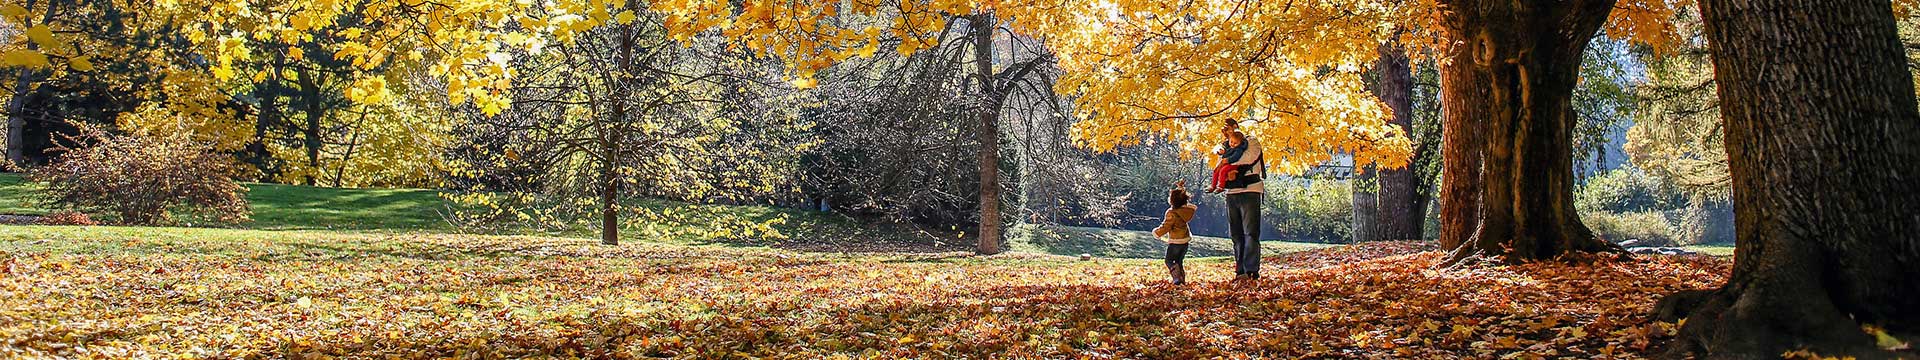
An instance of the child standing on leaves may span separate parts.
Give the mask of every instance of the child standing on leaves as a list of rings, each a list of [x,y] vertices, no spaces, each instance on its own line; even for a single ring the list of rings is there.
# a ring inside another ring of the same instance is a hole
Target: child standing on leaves
[[[1191,236],[1189,225],[1197,210],[1197,206],[1189,203],[1190,196],[1183,190],[1184,182],[1176,184],[1169,192],[1168,202],[1170,206],[1161,225],[1153,230],[1155,236],[1160,237],[1167,243],[1166,264],[1171,277],[1171,282],[1176,285],[1183,284],[1185,279],[1183,264],[1184,257],[1188,249]]]

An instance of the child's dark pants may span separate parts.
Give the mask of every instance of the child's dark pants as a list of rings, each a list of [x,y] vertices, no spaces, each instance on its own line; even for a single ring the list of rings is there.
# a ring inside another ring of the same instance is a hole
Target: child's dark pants
[[[1189,248],[1189,244],[1168,244],[1165,262],[1172,278],[1173,284],[1183,284],[1185,276],[1183,265],[1183,260]]]

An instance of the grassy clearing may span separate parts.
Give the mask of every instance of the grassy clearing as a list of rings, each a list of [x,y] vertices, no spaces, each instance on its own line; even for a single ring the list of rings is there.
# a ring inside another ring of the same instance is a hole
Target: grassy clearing
[[[448,211],[446,202],[439,197],[439,191],[419,189],[349,189],[270,184],[246,184],[250,191],[247,197],[252,204],[254,221],[246,228],[278,230],[305,230],[328,229],[351,230],[445,230],[451,228],[441,213]]]
[[[870,223],[835,214],[755,206],[704,205],[642,199],[631,204],[670,216],[657,219],[626,218],[623,240],[631,241],[698,245],[703,244],[857,252],[892,251],[940,252],[969,248],[950,233],[927,231],[904,225]],[[356,189],[249,183],[247,197],[253,210],[252,221],[234,228],[261,230],[316,230],[394,232],[456,232],[442,214],[450,211],[449,203],[439,197],[440,191],[424,189]],[[34,204],[35,186],[16,174],[0,174],[0,214],[41,215],[48,211]],[[516,228],[501,231],[505,233],[587,238],[598,236],[591,223],[572,229],[547,232]],[[740,233],[737,228],[767,224],[783,238]],[[221,233],[213,230],[185,230],[189,233]]]
[[[622,239],[635,242],[760,247],[829,252],[907,252],[932,253],[971,250],[971,239],[952,229],[927,229],[910,225],[865,221],[837,214],[759,206],[706,205],[642,199],[630,205],[667,215],[654,219],[626,218]],[[351,189],[248,183],[248,199],[252,205],[254,221],[236,228],[264,230],[317,230],[403,232],[451,232],[455,230],[442,216],[450,208],[437,191],[420,189]],[[1165,250],[1161,242],[1145,232],[1107,229],[1026,225],[1013,229],[1009,241],[1012,250],[1074,257],[1082,253],[1109,258],[1160,258]],[[33,186],[16,174],[0,174],[0,214],[42,215],[47,211],[33,205]],[[584,222],[573,228],[555,231],[537,231],[514,228],[502,233],[583,238],[597,237],[596,222]],[[1227,240],[1216,238],[1197,238],[1190,257],[1224,256],[1230,252]],[[1283,242],[1267,242],[1263,249],[1271,254],[1319,248],[1321,244]],[[767,236],[760,232],[744,232],[739,229],[764,225],[780,236]]]
[[[1734,245],[1730,244],[1704,244],[1700,245],[1696,245],[1684,246],[1683,248],[1688,250],[1719,257],[1730,257],[1734,255]]]
[[[0,226],[0,357],[401,358],[475,357],[872,358],[1032,357],[1199,358],[1240,355],[1262,358],[1422,358],[1577,357],[1636,358],[1663,342],[1669,327],[1643,318],[1657,296],[1680,289],[1705,288],[1723,281],[1729,262],[1707,257],[1647,257],[1643,262],[1506,266],[1435,272],[1430,267],[1441,256],[1414,243],[1371,243],[1269,257],[1264,279],[1234,284],[1226,264],[1196,263],[1189,287],[1167,287],[1157,260],[1075,260],[1036,255],[892,254],[807,253],[765,248],[640,244],[606,247],[584,239],[521,236],[154,228]]]
[[[441,215],[447,208],[438,191],[418,189],[346,189],[274,184],[247,183],[248,193],[246,197],[251,204],[253,221],[239,227],[253,229],[282,230],[446,230],[451,228]],[[0,214],[42,215],[48,211],[35,204],[35,185],[25,181],[19,174],[0,174]]]
[[[26,181],[19,174],[8,174],[0,173],[0,214],[35,215],[42,215],[46,211],[33,205],[32,195],[36,186]]]
[[[670,215],[657,219],[626,219],[623,241],[691,245],[718,245],[845,253],[894,252],[938,253],[971,250],[971,240],[959,232],[861,220],[837,214],[757,206],[704,205],[642,199],[631,205]],[[254,220],[237,228],[265,230],[323,230],[393,232],[454,232],[441,215],[449,208],[437,191],[420,189],[344,189],[272,184],[247,184]],[[1164,244],[1145,231],[1042,225],[1018,225],[1009,230],[1008,246],[1013,251],[1066,256],[1091,255],[1104,258],[1158,259],[1164,255]],[[33,186],[16,174],[0,174],[0,214],[44,215],[45,210],[32,205]],[[1230,243],[1224,238],[1197,237],[1188,255],[1197,259],[1230,255]],[[1301,242],[1265,241],[1262,252],[1271,255],[1323,248],[1333,245]],[[543,232],[520,229],[503,232],[513,234],[587,238],[598,236],[589,223],[568,230]],[[1731,246],[1705,245],[1687,248],[1718,256],[1732,256]],[[735,229],[764,224],[782,236],[776,237],[742,233]]]

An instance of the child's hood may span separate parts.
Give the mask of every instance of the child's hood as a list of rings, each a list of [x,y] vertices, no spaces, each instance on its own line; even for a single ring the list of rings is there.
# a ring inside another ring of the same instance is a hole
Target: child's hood
[[[1197,211],[1197,205],[1189,203],[1184,205],[1180,207],[1169,210],[1170,213],[1175,213],[1184,214],[1182,216],[1190,219]]]

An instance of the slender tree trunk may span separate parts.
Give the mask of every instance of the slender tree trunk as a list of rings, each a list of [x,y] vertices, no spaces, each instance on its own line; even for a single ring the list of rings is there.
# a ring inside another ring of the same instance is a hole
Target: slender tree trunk
[[[600,201],[601,209],[601,243],[605,245],[618,245],[619,234],[618,203],[621,188],[616,164],[618,159],[619,143],[615,133],[613,124],[603,124],[601,166],[599,173],[599,179],[601,187]],[[624,118],[625,113],[625,105],[615,105],[614,119]]]
[[[347,140],[345,147],[340,155],[340,165],[336,167],[332,181],[333,186],[344,186],[344,174],[347,170],[347,164],[351,162],[361,143],[363,133],[356,130],[364,124],[368,114],[364,111],[359,114],[359,118],[353,126],[352,135]]]
[[[260,101],[257,117],[254,122],[254,132],[251,139],[243,151],[243,161],[250,163],[262,172],[262,176],[259,181],[270,181],[276,178],[280,170],[273,165],[272,155],[267,146],[267,133],[270,128],[276,126],[282,120],[283,116],[280,111],[279,97],[284,90],[283,79],[280,74],[282,58],[276,56],[270,75],[270,80],[256,85],[251,94]]]
[[[26,155],[26,134],[27,119],[25,109],[34,88],[34,84],[43,80],[47,74],[40,70],[25,68],[21,68],[16,77],[12,95],[6,105],[7,119],[5,139],[7,160],[14,166],[28,166]],[[42,24],[49,22],[56,11],[55,7],[58,3],[50,3],[41,20]],[[26,40],[25,50],[37,50],[39,44]],[[36,4],[37,0],[27,0],[23,6],[31,11]],[[22,29],[34,26],[33,22],[29,21],[19,25]]]
[[[605,245],[618,245],[619,233],[619,196],[622,190],[618,165],[621,153],[621,146],[625,139],[625,124],[629,112],[626,95],[630,88],[633,53],[636,40],[632,25],[621,28],[619,51],[616,61],[617,73],[613,75],[610,104],[613,108],[611,118],[600,123],[602,135],[601,144],[604,153],[600,156],[601,166],[599,177],[601,188],[601,243]],[[637,8],[637,4],[630,0],[626,3],[628,8]]]
[[[1424,220],[1424,209],[1415,210],[1423,201],[1416,198],[1418,184],[1414,169],[1416,162],[1410,161],[1408,166],[1396,169],[1381,170],[1374,179],[1378,184],[1376,237],[1380,240],[1408,240],[1421,238],[1421,226]],[[1375,68],[1376,80],[1373,92],[1386,104],[1393,114],[1390,124],[1398,127],[1409,136],[1413,138],[1412,76],[1409,58],[1398,44],[1391,42],[1382,46]]]
[[[1353,176],[1350,180],[1351,192],[1351,227],[1350,242],[1355,243],[1381,240],[1379,223],[1381,219],[1380,198],[1378,192],[1377,174],[1378,170],[1370,166],[1363,169],[1356,166]]]
[[[1479,204],[1476,217],[1444,219],[1443,242],[1456,245],[1452,262],[1484,255],[1514,261],[1551,258],[1570,251],[1619,251],[1618,247],[1597,238],[1580,220],[1572,205],[1571,127],[1574,123],[1571,102],[1583,50],[1612,10],[1614,0],[1528,1],[1485,1],[1461,0],[1445,2],[1448,33],[1462,44],[1457,55],[1445,68],[1448,135],[1469,131],[1477,134],[1447,139],[1450,154],[1471,147],[1480,150],[1477,163],[1450,156],[1444,179],[1456,197],[1478,190]],[[1450,208],[1470,203],[1464,199],[1449,196],[1444,213],[1457,216],[1470,210]]]
[[[1661,301],[1658,315],[1668,319],[1688,318],[1671,350],[1673,356],[1698,355],[1708,358],[1763,358],[1796,349],[1810,349],[1823,356],[1912,357],[1912,352],[1897,355],[1880,350],[1861,325],[1877,325],[1911,342],[1920,325],[1920,254],[1920,188],[1920,119],[1906,60],[1888,1],[1706,0],[1700,3],[1722,102],[1739,241],[1732,278],[1720,289],[1676,294]]]
[[[1413,197],[1408,218],[1413,219],[1410,239],[1426,239],[1426,219],[1434,199],[1434,189],[1433,184],[1425,184],[1420,176],[1420,172],[1415,171],[1415,186],[1418,190],[1413,193]],[[1437,156],[1432,153],[1423,156]]]
[[[979,129],[976,137],[979,147],[978,153],[980,192],[978,240],[976,250],[978,254],[996,254],[1001,252],[1001,239],[1002,221],[1000,211],[1000,199],[1001,187],[999,172],[999,96],[995,95],[994,74],[992,60],[995,19],[991,14],[976,14],[968,19],[973,43],[974,60],[980,99],[979,118]]]
[[[321,125],[325,115],[324,102],[324,91],[318,86],[319,82],[313,78],[319,73],[315,71],[301,71],[298,80],[303,92],[305,123],[301,130],[309,171],[305,179],[306,185],[311,186],[317,185],[317,178],[325,172],[321,167],[321,147],[325,145],[321,138]]]
[[[25,136],[27,121],[25,112],[27,103],[32,93],[33,84],[39,81],[40,71],[31,69],[21,68],[16,78],[12,96],[8,102],[6,110],[8,115],[5,134],[7,160],[14,166],[24,166],[28,164],[25,154],[26,147]]]

